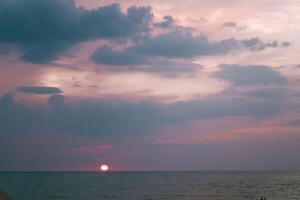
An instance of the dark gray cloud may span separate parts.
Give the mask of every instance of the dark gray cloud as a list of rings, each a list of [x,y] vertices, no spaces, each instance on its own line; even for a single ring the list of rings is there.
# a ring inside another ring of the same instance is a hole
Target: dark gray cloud
[[[48,100],[48,104],[52,106],[52,107],[56,109],[59,108],[63,107],[67,104],[65,104],[65,99],[63,95],[56,95],[58,94],[50,96]]]
[[[276,88],[264,88],[256,89],[244,92],[243,94],[252,97],[265,99],[272,100],[277,100],[275,101],[281,100],[279,101],[287,100],[291,97],[297,94],[291,90],[286,88],[280,88],[274,87]]]
[[[135,70],[156,73],[164,75],[184,75],[194,73],[197,69],[201,68],[201,66],[194,64],[189,61],[182,62],[182,60],[188,60],[192,58],[201,56],[222,55],[238,49],[251,47],[252,39],[239,41],[233,38],[228,39],[215,42],[209,41],[207,37],[203,35],[195,35],[189,28],[177,27],[166,33],[160,34],[152,37],[148,35],[135,41],[133,45],[122,50],[116,50],[111,46],[104,46],[100,47],[91,55],[91,59],[98,64],[108,65],[111,69],[128,70]]]
[[[49,98],[49,108],[47,109],[32,105],[30,106],[17,102],[13,98],[13,94],[6,94],[0,100],[0,120],[1,122],[0,127],[1,133],[42,131],[47,132],[60,132],[99,135],[106,137],[125,136],[129,134],[145,134],[153,131],[166,125],[183,123],[194,120],[234,116],[250,116],[258,118],[263,118],[279,114],[284,108],[284,104],[279,101],[270,101],[266,99],[238,98],[221,98],[217,95],[211,97],[207,99],[184,102],[178,102],[170,104],[161,104],[157,102],[143,101],[145,102],[131,102],[119,100],[92,100],[90,99],[73,102],[66,102],[63,95],[54,95]]]
[[[203,35],[196,35],[188,28],[177,27],[166,33],[160,34],[152,37],[148,35],[138,40],[130,47],[125,48],[122,50],[114,50],[113,47],[106,46],[98,48],[92,55],[91,59],[98,64],[102,64],[124,68],[123,66],[136,65],[143,65],[155,62],[158,58],[167,60],[168,59],[189,59],[201,56],[223,55],[239,49],[246,48],[252,50],[258,46],[265,49],[273,46],[263,42],[258,38],[239,40],[232,38],[219,41],[209,41],[207,37]],[[135,69],[138,67],[131,67],[131,69]]]
[[[39,87],[25,86],[21,86],[17,88],[18,93],[19,92],[35,94],[58,94],[63,92],[59,89],[61,88],[53,87]]]
[[[227,53],[238,48],[239,48],[239,41],[233,38],[214,42],[209,41],[207,37],[203,35],[195,35],[188,29],[178,28],[167,33],[161,34],[154,37],[147,37],[143,40],[134,45],[130,50],[136,52],[147,55],[152,56],[161,56],[169,58],[191,58],[199,56],[218,55]]]
[[[121,37],[132,37],[137,34],[149,31],[149,24],[151,23],[153,16],[149,7],[130,7],[126,13],[122,12],[118,4],[114,4],[97,8],[97,9],[88,10],[80,7],[76,7],[75,0],[2,0],[0,3],[0,43],[7,43],[16,44],[23,53],[21,56],[24,60],[34,63],[42,63],[51,61],[55,59],[69,48],[83,41],[104,38],[109,39]]]
[[[92,54],[91,59],[100,64],[108,65],[109,69],[122,70],[133,71],[133,70],[137,71],[141,71],[158,74],[166,76],[172,76],[189,75],[202,68],[202,66],[200,65],[187,62],[174,61],[166,59],[158,58],[152,58],[143,54],[138,53],[129,48],[122,50],[115,50],[109,46],[104,46],[99,48]]]
[[[96,62],[96,63],[101,64],[116,66],[124,66],[133,65],[146,64],[148,63],[147,59],[149,59],[145,56],[132,51],[130,49],[120,50],[118,51],[109,46],[103,46],[99,48],[92,54],[91,59]]]
[[[300,126],[300,119],[295,119],[297,120],[292,120],[286,123],[285,124],[285,125],[292,126]]]
[[[256,38],[246,39],[241,40],[241,42],[244,46],[249,48],[250,50],[255,51],[261,51],[269,48],[286,47],[290,46],[291,45],[290,43],[285,41],[286,42],[271,41],[273,42],[264,42],[258,37],[254,37]]]
[[[15,105],[14,97],[14,93],[8,93],[4,95],[3,95],[0,100],[0,105],[3,106],[8,106]]]
[[[287,41],[283,42],[280,44],[284,47],[288,47],[292,44],[289,42],[285,42]]]
[[[1,97],[0,100],[0,133],[7,134],[7,133],[16,132],[22,132],[40,130],[43,128],[46,122],[45,116],[43,114],[42,110],[37,108],[28,106],[23,104],[24,103],[15,102],[14,97],[14,93],[8,93]]]
[[[226,39],[218,41],[210,41],[207,36],[203,35],[195,35],[190,29],[181,27],[174,29],[167,33],[162,34],[152,37],[146,37],[142,40],[137,43],[132,47],[129,50],[140,53],[153,56],[161,56],[171,58],[190,58],[202,56],[223,55],[235,50],[238,50],[242,48],[247,48],[251,50],[255,48],[261,48],[258,50],[263,50],[269,48],[274,48],[279,46],[277,41],[271,42],[262,42],[258,37],[247,39],[240,40],[233,38]]]
[[[254,85],[258,84],[269,85],[275,84],[273,85],[284,85],[288,83],[288,80],[284,77],[277,71],[276,71],[270,67],[261,65],[248,65],[244,66],[240,65],[234,65],[222,64],[219,66],[220,70],[212,74],[214,75],[211,76],[215,77],[229,81],[236,85]]]
[[[229,22],[224,22],[222,25],[222,27],[237,27],[237,24],[235,22],[227,21]]]
[[[223,23],[220,27],[221,28],[225,28],[232,29],[238,31],[242,31],[246,29],[248,27],[244,26],[240,26],[238,23],[231,21],[227,21]]]

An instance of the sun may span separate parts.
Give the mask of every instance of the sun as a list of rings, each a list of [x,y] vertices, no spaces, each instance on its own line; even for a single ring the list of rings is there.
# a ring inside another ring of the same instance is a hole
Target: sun
[[[105,164],[102,164],[100,167],[101,172],[107,172],[109,170],[109,166]]]

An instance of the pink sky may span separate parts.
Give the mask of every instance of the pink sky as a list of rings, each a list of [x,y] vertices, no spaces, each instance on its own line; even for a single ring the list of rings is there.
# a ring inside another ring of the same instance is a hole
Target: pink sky
[[[35,19],[40,18],[41,25],[24,14],[25,26],[15,23],[0,9],[0,15],[8,25],[16,24],[13,29],[6,28],[0,38],[0,74],[0,121],[4,122],[0,127],[0,162],[5,163],[0,170],[93,170],[101,163],[108,163],[115,170],[177,170],[268,169],[300,169],[298,153],[300,149],[299,62],[300,2],[295,0],[253,0],[211,0],[166,1],[152,0],[113,1],[107,0],[76,0],[76,6],[82,6],[88,14],[95,12],[95,20],[87,21],[76,28],[77,16],[81,17],[79,9],[66,0],[61,1],[55,0],[41,16],[32,11],[29,4],[19,9],[28,11]],[[162,26],[166,15],[171,16],[173,21],[166,27]],[[17,7],[13,7],[10,14],[18,19]],[[46,24],[51,27],[44,33],[41,24]],[[120,4],[120,10],[112,6],[112,2]]]

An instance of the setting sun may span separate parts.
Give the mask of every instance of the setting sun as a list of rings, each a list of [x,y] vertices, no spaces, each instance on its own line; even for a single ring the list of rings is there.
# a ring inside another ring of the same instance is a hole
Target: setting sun
[[[100,167],[101,172],[105,172],[109,170],[109,166],[105,164],[102,164]]]

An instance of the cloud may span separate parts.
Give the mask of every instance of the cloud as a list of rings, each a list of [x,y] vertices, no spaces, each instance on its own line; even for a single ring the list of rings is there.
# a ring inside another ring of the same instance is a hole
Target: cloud
[[[158,57],[162,57],[168,59],[189,59],[197,57],[206,56],[222,55],[227,54],[235,50],[239,50],[243,48],[250,48],[251,50],[259,45],[260,47],[265,49],[273,46],[266,43],[262,43],[260,39],[256,38],[240,40],[233,38],[226,39],[218,41],[211,41],[204,35],[195,35],[189,28],[176,28],[166,33],[159,34],[155,36],[148,36],[136,41],[133,45],[122,50],[113,50],[113,47],[103,46],[105,47],[100,47],[92,54],[91,59],[98,64],[117,65],[115,66],[128,65],[133,65],[144,64]]]
[[[76,7],[75,0],[2,0],[0,3],[0,43],[6,43],[16,44],[22,53],[21,58],[26,61],[34,63],[45,63],[56,59],[68,49],[81,42],[91,40],[99,39],[103,38],[107,39],[111,39],[123,37],[133,37],[134,35],[149,31],[149,25],[152,21],[153,15],[149,7],[129,7],[126,13],[121,11],[119,4],[114,4],[97,8],[97,9],[88,10],[81,7]]]
[[[238,40],[234,38],[226,39],[218,41],[210,41],[205,35],[195,35],[190,29],[182,27],[178,27],[170,30],[166,33],[164,33],[153,36],[148,35],[137,40],[131,46],[116,50],[113,46],[102,46],[95,50],[90,57],[95,63],[108,66],[110,69],[129,70],[135,70],[156,73],[164,75],[181,75],[193,73],[198,69],[201,68],[200,65],[193,64],[190,59],[203,56],[211,56],[224,55],[228,53],[246,48],[251,50],[259,44],[263,45],[259,38],[244,40]],[[268,45],[264,44],[264,48],[268,48]]]
[[[261,41],[261,39],[257,37],[249,39],[245,39],[241,40],[241,42],[244,46],[249,48],[250,50],[255,51],[261,51],[269,48],[286,47],[290,46],[290,43],[288,42],[277,42],[279,41],[265,42]]]
[[[176,28],[169,32],[157,35],[153,37],[146,37],[142,40],[137,43],[132,47],[129,50],[147,55],[154,56],[161,56],[169,58],[191,58],[203,56],[223,55],[236,50],[240,50],[243,48],[253,48],[259,45],[261,50],[277,47],[278,42],[266,43],[262,42],[258,37],[254,38],[240,40],[233,38],[225,39],[217,41],[210,41],[207,36],[194,34],[189,28]]]
[[[95,62],[99,64],[103,64],[115,66],[123,66],[143,64],[148,64],[147,57],[146,57],[140,54],[138,54],[134,52],[129,49],[121,50],[114,50],[112,47],[108,46],[101,46],[91,55],[91,59]]]
[[[16,102],[14,99],[14,93],[9,93],[7,94],[6,94],[0,98],[0,132],[4,134],[7,134],[13,132],[25,132],[28,130],[32,131],[39,130],[43,127],[46,122],[45,116],[43,114],[42,110],[38,109],[37,108],[28,106],[22,103]]]
[[[248,91],[247,91],[242,94],[252,97],[259,98],[277,101],[279,100],[281,101],[288,100],[290,97],[295,95],[293,91],[289,89],[285,88],[280,88],[274,87],[276,88],[261,88]]]
[[[61,88],[53,87],[33,87],[25,86],[21,86],[17,88],[18,93],[19,92],[35,94],[58,94],[63,92],[59,89]]]
[[[286,123],[285,124],[285,125],[290,126],[300,126],[300,119],[295,119],[290,121]]]
[[[226,39],[218,41],[211,41],[204,35],[200,35],[194,34],[192,30],[182,27],[177,27],[167,32],[153,36],[148,35],[137,40],[131,46],[116,50],[113,46],[102,46],[94,51],[90,58],[97,64],[105,65],[110,69],[128,70],[149,72],[164,75],[184,75],[193,73],[202,67],[191,62],[191,59],[203,56],[210,56],[225,55],[231,52],[246,49],[253,51],[259,50],[263,50],[267,48],[273,48],[277,46],[277,42],[273,43],[263,43],[258,37],[249,39],[238,40],[234,38]]]
[[[283,42],[280,44],[284,47],[288,47],[292,44],[289,42],[285,42],[287,41]]]
[[[177,102],[170,104],[164,104],[157,102],[146,101],[138,102],[133,102],[118,100],[104,100],[90,99],[68,102],[65,101],[64,96],[60,95],[52,95],[49,99],[49,108],[44,108],[33,105],[29,106],[15,101],[12,94],[6,94],[0,100],[0,121],[1,119],[0,129],[2,133],[23,133],[36,131],[47,132],[57,132],[74,133],[86,135],[99,135],[104,138],[109,137],[125,137],[130,134],[134,135],[152,133],[157,129],[170,124],[179,124],[195,120],[208,119],[237,116],[246,116],[258,118],[269,117],[281,113],[285,104],[279,101],[270,101],[266,99],[238,98],[221,98],[217,95],[211,97],[207,99],[187,101],[188,102]]]
[[[231,21],[227,21],[223,23],[220,27],[221,28],[226,28],[233,29],[239,31],[245,30],[246,28],[246,26],[241,26],[236,23],[236,22]]]
[[[63,95],[59,95],[55,94],[57,95],[53,95],[49,97],[48,101],[49,105],[50,105],[54,108],[60,108],[65,106],[65,99]]]
[[[162,58],[152,58],[143,54],[140,54],[136,52],[131,50],[130,48],[122,50],[115,50],[109,46],[104,46],[99,48],[91,55],[91,59],[98,64],[102,64],[107,65],[109,69],[119,70],[134,71],[141,71],[145,72],[154,73],[166,76],[172,76],[189,75],[202,68],[202,65],[194,64],[190,62],[186,62],[174,61]]]
[[[273,70],[272,68],[268,66],[258,65],[245,65],[247,66],[237,65],[222,64],[219,66],[220,70],[218,71],[213,73],[212,76],[221,79],[229,81],[235,85],[240,86],[261,84],[264,85],[286,85],[289,81],[284,77],[277,71]]]
[[[8,94],[4,94],[1,98],[0,101],[0,105],[3,106],[9,106],[7,107],[14,105],[15,105],[14,97],[14,93],[6,93]]]
[[[160,56],[170,58],[192,58],[200,56],[217,55],[225,54],[235,49],[239,48],[239,43],[236,39],[232,38],[214,42],[209,41],[207,37],[203,35],[195,35],[188,29],[179,28],[166,33],[162,34],[152,37],[148,37],[134,45],[130,50],[136,52],[147,55],[152,56]]]
[[[235,22],[227,21],[229,22],[224,22],[222,25],[222,27],[237,27],[237,24]]]

